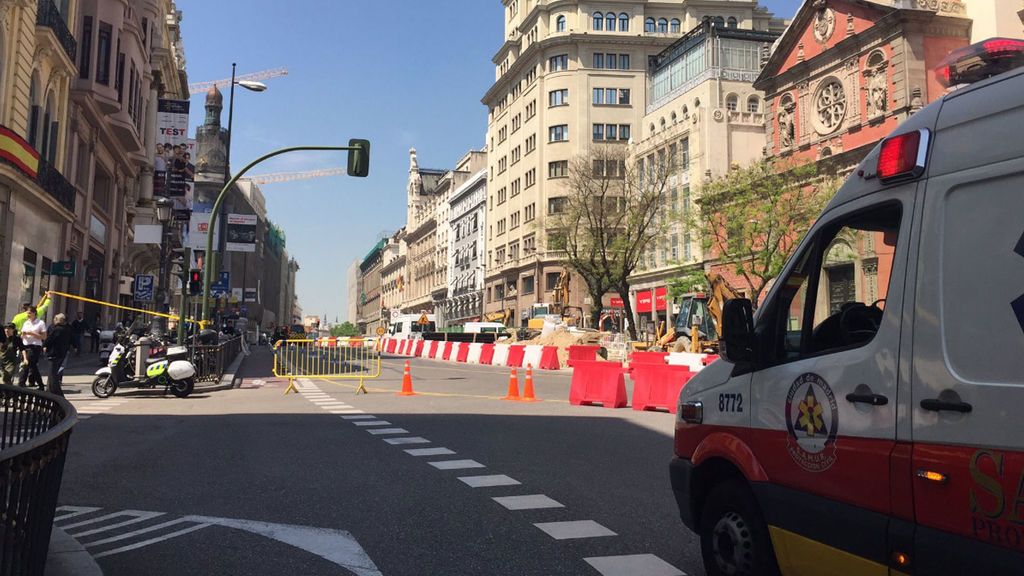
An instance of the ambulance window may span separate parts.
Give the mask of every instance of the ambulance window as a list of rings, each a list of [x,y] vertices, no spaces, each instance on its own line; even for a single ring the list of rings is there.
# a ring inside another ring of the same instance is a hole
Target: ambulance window
[[[784,282],[778,294],[775,314],[766,314],[776,325],[773,332],[777,340],[772,347],[777,363],[864,345],[871,341],[881,326],[894,258],[901,214],[900,206],[893,204],[854,214],[820,231],[814,242],[806,247],[801,259]]]

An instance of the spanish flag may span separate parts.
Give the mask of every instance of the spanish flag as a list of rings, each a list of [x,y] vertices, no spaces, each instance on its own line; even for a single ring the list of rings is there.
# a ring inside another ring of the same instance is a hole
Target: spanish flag
[[[12,163],[32,179],[36,179],[39,165],[39,153],[22,138],[8,128],[0,126],[0,158]]]

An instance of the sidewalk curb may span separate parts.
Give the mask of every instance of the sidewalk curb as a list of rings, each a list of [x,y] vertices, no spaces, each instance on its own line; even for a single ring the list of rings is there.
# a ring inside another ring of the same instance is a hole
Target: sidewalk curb
[[[77,540],[58,527],[53,525],[51,532],[51,536],[44,576],[103,576],[102,570],[93,558]]]

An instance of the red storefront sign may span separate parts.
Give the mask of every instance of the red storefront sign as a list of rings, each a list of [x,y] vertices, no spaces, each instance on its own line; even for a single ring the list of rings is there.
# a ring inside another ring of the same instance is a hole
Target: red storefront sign
[[[624,308],[624,304],[621,297],[612,296],[610,299],[610,308]]]
[[[655,289],[655,306],[657,311],[662,311],[666,310],[667,292],[667,287],[659,287]]]
[[[652,292],[648,290],[642,291],[636,293],[637,302],[636,309],[637,313],[650,313],[652,310]]]

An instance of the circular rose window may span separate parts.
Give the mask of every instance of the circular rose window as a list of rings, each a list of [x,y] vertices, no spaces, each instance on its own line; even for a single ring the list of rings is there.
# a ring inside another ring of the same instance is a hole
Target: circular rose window
[[[844,88],[841,82],[835,79],[829,79],[822,83],[815,98],[815,127],[820,134],[829,134],[836,131],[840,126],[846,114],[847,105]]]

